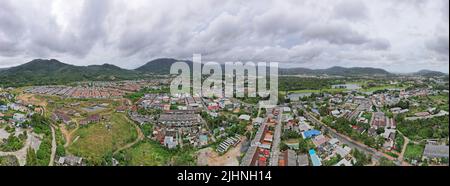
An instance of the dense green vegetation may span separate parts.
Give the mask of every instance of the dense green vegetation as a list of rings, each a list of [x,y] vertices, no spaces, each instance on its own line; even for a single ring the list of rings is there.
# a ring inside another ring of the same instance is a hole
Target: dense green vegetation
[[[341,76],[351,76],[372,75],[390,75],[390,73],[382,69],[377,68],[363,67],[356,67],[348,68],[335,66],[327,69],[318,69],[316,70],[304,68],[296,68],[280,69],[280,74],[285,75],[319,75],[323,74]]]
[[[395,149],[397,152],[401,152],[404,144],[404,136],[402,134],[398,133],[397,133],[395,137]]]
[[[77,130],[74,135],[79,136],[78,140],[74,142],[67,148],[68,152],[76,156],[84,157],[86,160],[88,165],[104,165],[108,164],[114,151],[123,146],[136,140],[138,134],[134,126],[135,124],[130,122],[125,114],[117,113],[113,113],[111,116],[110,122],[103,122],[90,124]]]
[[[76,66],[62,63],[56,60],[43,60],[37,59],[23,65],[0,71],[0,86],[8,87],[10,86],[14,87],[34,85],[41,85],[64,84],[80,81],[93,81],[113,80],[136,79],[139,77],[139,73],[134,71],[122,69],[116,66],[107,64],[102,65],[80,66]]]
[[[193,148],[189,147],[180,148],[171,150],[164,147],[158,143],[150,140],[142,141],[130,148],[120,152],[113,157],[120,162],[120,165],[143,166],[161,166],[170,165],[177,166],[186,165],[190,166],[195,165],[196,161],[195,154],[194,156],[195,151]]]
[[[280,91],[299,90],[316,90],[327,89],[331,88],[332,83],[333,84],[342,83],[342,82],[338,80],[334,80],[317,78],[310,78],[290,77],[279,77],[279,89]]]
[[[353,125],[361,127],[365,129],[366,131],[369,127],[369,124],[356,122],[355,120],[349,121],[344,118],[336,118],[329,116],[324,118],[323,122],[340,133],[348,136],[355,140],[362,142],[366,145],[373,148],[377,149],[381,148],[385,141],[382,137],[378,136],[374,137],[368,136],[368,133],[366,132],[362,134],[358,132],[351,127]],[[381,131],[376,131],[379,132],[383,132]]]
[[[11,155],[9,156],[0,156],[0,166],[19,166],[19,163],[17,158],[16,157],[16,156]]]
[[[430,139],[430,138],[434,139],[439,138],[449,138],[449,116],[441,116],[427,119],[411,120],[406,120],[399,116],[397,120],[398,122],[397,129],[401,131],[405,135],[409,138],[413,140]]]
[[[353,165],[358,166],[362,166],[367,165],[371,163],[371,156],[367,155],[360,151],[356,149],[353,149],[351,155],[352,153],[352,156],[356,159],[356,163]]]
[[[341,158],[340,155],[336,155],[338,156],[335,156],[328,160],[323,162],[323,166],[333,166],[337,164],[338,162],[342,160],[342,156]]]
[[[36,153],[31,147],[27,149],[26,162],[25,166],[38,166],[37,158]]]
[[[21,134],[17,137],[12,134],[6,139],[2,140],[4,141],[0,143],[0,151],[9,152],[17,151],[24,147],[25,139],[26,141],[27,135],[25,131],[25,134]]]
[[[170,87],[163,87],[160,89],[158,89],[144,88],[137,92],[126,95],[125,97],[133,101],[134,102],[138,101],[141,98],[146,94],[155,93],[153,94],[162,93],[170,93]]]
[[[404,156],[405,159],[409,161],[415,160],[419,160],[423,157],[422,156],[424,149],[424,145],[420,144],[417,144],[409,143],[407,146]]]
[[[140,125],[140,127],[145,137],[146,136],[151,136],[153,131],[153,124],[148,123],[144,123],[146,124]]]
[[[36,165],[43,166],[47,166],[49,163],[51,154],[51,150],[52,144],[51,146],[52,136],[50,127],[50,123],[49,119],[39,115],[35,114],[36,115],[33,115],[31,123],[34,129],[34,132],[38,134],[42,134],[43,138],[39,147],[39,148],[36,153],[36,160],[32,160],[33,162],[35,161]]]
[[[391,161],[384,157],[381,157],[379,161],[379,165],[382,166],[395,166],[395,163],[392,161]]]

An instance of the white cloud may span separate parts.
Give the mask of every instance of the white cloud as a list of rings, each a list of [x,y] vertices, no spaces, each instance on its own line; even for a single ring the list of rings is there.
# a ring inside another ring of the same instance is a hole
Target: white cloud
[[[308,0],[304,1],[290,0],[283,1],[269,0],[251,0],[247,1],[229,0],[224,1],[202,0],[135,0],[131,1],[119,0],[101,0],[97,1],[85,0],[44,0],[39,2],[32,0],[2,0],[0,8],[0,68],[24,63],[33,58],[56,58],[68,63],[82,65],[91,64],[112,63],[125,68],[134,68],[154,58],[167,57],[190,59],[193,53],[202,53],[206,60],[222,61],[241,60],[287,62],[291,66],[302,66],[316,68],[324,68],[337,65],[346,66],[369,66],[386,68],[393,71],[404,71],[407,65],[411,71],[426,68],[441,70],[449,65],[448,48],[448,0],[407,1],[331,0]]]

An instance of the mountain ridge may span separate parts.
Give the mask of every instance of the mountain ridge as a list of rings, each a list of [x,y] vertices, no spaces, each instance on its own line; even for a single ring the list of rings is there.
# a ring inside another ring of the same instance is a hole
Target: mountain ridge
[[[68,83],[79,81],[93,81],[116,80],[123,80],[136,79],[148,75],[158,75],[169,74],[171,65],[176,62],[187,62],[191,70],[194,62],[187,60],[180,60],[172,58],[159,58],[150,61],[139,67],[131,70],[122,68],[111,64],[106,63],[101,65],[78,66],[64,63],[55,59],[35,59],[24,64],[13,67],[0,69],[0,84],[8,86],[20,86]],[[279,75],[321,75],[344,76],[389,76],[399,74],[389,72],[381,68],[363,67],[346,67],[334,66],[334,67],[323,69],[312,69],[300,67],[292,68],[279,68]],[[428,77],[449,75],[443,72],[428,70],[420,70],[420,71],[408,74]]]

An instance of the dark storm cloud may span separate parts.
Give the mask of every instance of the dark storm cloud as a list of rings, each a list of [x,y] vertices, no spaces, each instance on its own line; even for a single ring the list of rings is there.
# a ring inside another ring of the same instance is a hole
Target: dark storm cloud
[[[369,12],[368,8],[366,6],[362,1],[350,0],[345,0],[347,1],[342,1],[335,6],[334,9],[334,15],[338,18],[346,19],[350,21],[363,21],[369,18],[368,14]]]
[[[10,2],[6,0],[1,3],[0,8],[0,55],[7,56],[12,56],[16,55],[20,52],[19,45],[20,40],[24,33],[25,32],[22,19],[17,13],[13,11]]]
[[[449,54],[449,38],[450,37],[441,35],[442,36],[439,36],[430,40],[426,43],[426,47],[431,50],[441,55],[447,56],[448,58]]]
[[[329,42],[333,44],[355,44],[357,45],[365,43],[370,40],[365,36],[354,31],[346,25],[342,24],[333,24],[325,23],[323,24],[317,24],[307,28],[303,35],[305,37],[311,39],[327,40]]]
[[[94,1],[84,1],[82,8],[77,19],[74,19],[69,28],[64,29],[55,22],[55,19],[49,19],[42,22],[43,26],[37,25],[34,29],[35,34],[31,35],[33,43],[44,48],[44,51],[35,51],[38,53],[42,52],[47,53],[54,51],[62,53],[66,53],[77,56],[82,57],[89,53],[93,46],[101,39],[105,36],[105,21],[108,11],[108,0],[96,0]]]
[[[365,44],[365,45],[367,49],[378,50],[388,50],[391,46],[391,45],[389,41],[390,40],[377,38],[375,39],[373,39],[369,42]]]

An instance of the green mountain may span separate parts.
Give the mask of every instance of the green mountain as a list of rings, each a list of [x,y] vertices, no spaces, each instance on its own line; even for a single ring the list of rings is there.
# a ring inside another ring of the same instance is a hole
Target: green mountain
[[[101,65],[81,66],[77,66],[66,64],[54,59],[48,60],[37,59],[27,63],[0,71],[0,85],[18,87],[16,86],[37,85],[60,84],[64,84],[79,81],[86,81],[93,80],[97,81],[108,80],[118,80],[135,79],[139,77],[139,73],[135,72],[136,71],[122,69],[116,66],[108,64]]]
[[[49,60],[37,59],[15,67],[0,69],[0,86],[12,86],[17,87],[19,86],[34,85],[63,84],[80,81],[97,81],[120,80],[137,79],[147,77],[154,75],[162,75],[169,74],[171,65],[177,62],[186,62],[192,70],[192,61],[184,60],[180,60],[169,58],[162,58],[153,60],[134,70],[127,70],[110,64],[83,66],[77,66],[63,63],[54,59]],[[354,67],[350,68],[340,67],[333,67],[326,69],[291,68],[279,68],[279,74],[284,75],[323,75],[346,76],[390,76],[392,74],[382,69],[365,67]],[[441,72],[422,70],[412,75],[433,76],[437,76],[448,75]]]
[[[169,74],[170,72],[171,65],[177,62],[187,62],[190,67],[192,70],[192,62],[190,61],[184,60],[180,60],[169,58],[159,58],[161,59],[156,59],[148,62],[142,66],[134,70],[145,74]]]
[[[280,68],[279,73],[283,75],[324,75],[351,76],[374,75],[390,75],[390,73],[382,69],[365,67],[355,67],[351,68],[337,67],[333,67],[326,69],[319,69],[297,68]],[[162,58],[151,61],[140,67],[134,70],[144,73],[149,74],[169,74],[171,65],[176,62],[187,62],[192,70],[192,61],[180,60],[169,58]],[[224,67],[224,65],[221,66]]]
[[[442,72],[429,70],[421,70],[415,73],[412,74],[418,76],[430,77],[445,76],[449,74],[447,74]]]

